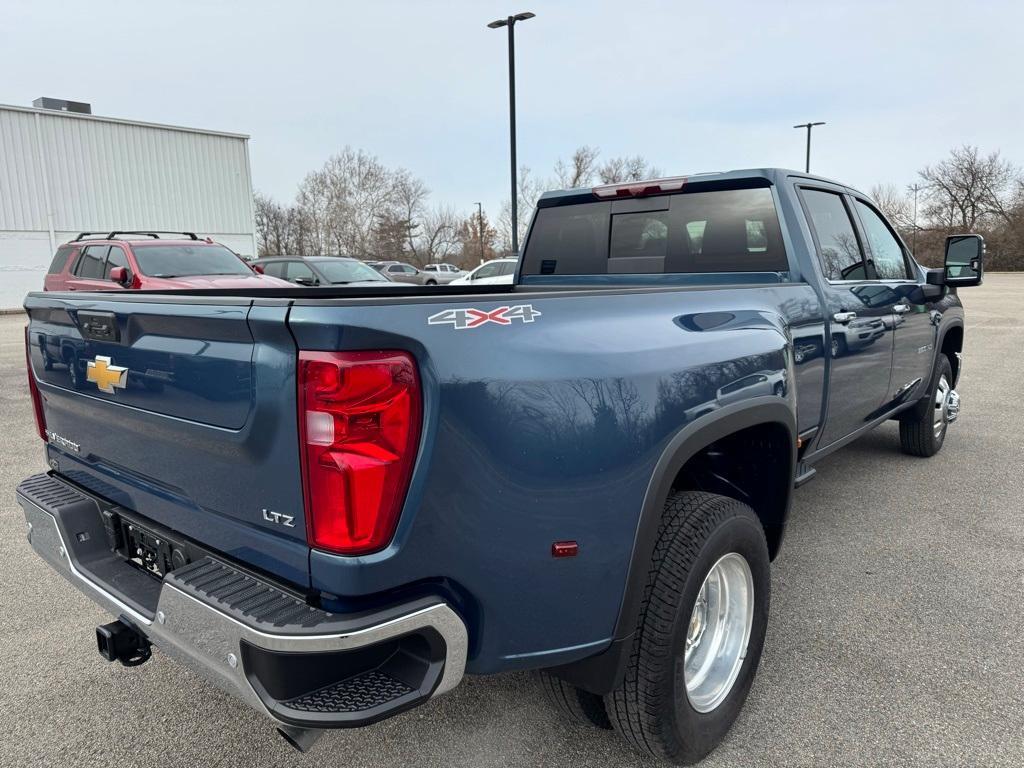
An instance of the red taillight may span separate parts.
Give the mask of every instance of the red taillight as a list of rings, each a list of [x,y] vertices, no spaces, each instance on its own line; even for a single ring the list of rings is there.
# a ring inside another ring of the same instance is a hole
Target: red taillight
[[[33,371],[31,361],[31,352],[29,326],[25,327],[25,341],[26,361],[29,390],[34,412],[38,434],[44,441],[48,441],[44,414],[42,404],[42,398]]]
[[[298,388],[300,439],[308,539],[311,546],[346,555],[364,554],[384,548],[391,540],[404,502],[418,447],[422,417],[421,394],[416,365],[411,355],[396,351],[326,352],[299,351]]]
[[[649,195],[681,191],[687,182],[686,177],[672,177],[674,178],[659,179],[647,181],[641,181],[595,187],[591,190],[595,196],[602,199],[622,197],[641,197]]]

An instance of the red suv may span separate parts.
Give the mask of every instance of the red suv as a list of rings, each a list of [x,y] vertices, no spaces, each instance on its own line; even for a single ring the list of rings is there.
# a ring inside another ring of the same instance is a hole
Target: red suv
[[[115,232],[105,233],[81,233],[72,241],[61,246],[56,253],[45,278],[44,287],[45,291],[133,289],[165,290],[211,288],[291,287],[287,281],[259,274],[231,250],[208,239],[201,239],[193,233]],[[182,235],[183,239],[160,239],[160,234]]]

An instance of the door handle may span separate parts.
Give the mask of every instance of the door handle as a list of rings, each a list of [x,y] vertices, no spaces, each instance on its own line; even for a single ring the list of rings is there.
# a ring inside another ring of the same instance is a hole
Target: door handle
[[[892,307],[893,312],[900,314],[904,314],[910,310],[910,306],[907,304],[897,304]]]
[[[844,324],[848,323],[857,317],[856,312],[845,311],[838,312],[833,315],[833,320],[837,323]]]

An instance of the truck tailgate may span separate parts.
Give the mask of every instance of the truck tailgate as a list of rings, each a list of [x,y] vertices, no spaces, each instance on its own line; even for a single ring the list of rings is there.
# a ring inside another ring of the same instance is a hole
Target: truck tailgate
[[[30,365],[42,396],[48,439],[47,452],[50,466],[87,489],[206,546],[217,549],[296,584],[308,585],[308,550],[304,520],[296,421],[295,346],[286,326],[287,302],[254,307],[249,299],[149,298],[145,303],[128,297],[37,295],[27,298]]]

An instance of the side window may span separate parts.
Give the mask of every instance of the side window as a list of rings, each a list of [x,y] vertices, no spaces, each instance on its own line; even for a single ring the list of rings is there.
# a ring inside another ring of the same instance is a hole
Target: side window
[[[415,268],[408,265],[402,265],[401,270],[406,274],[412,275],[417,274],[417,270]]]
[[[75,268],[75,276],[85,279],[103,279],[107,254],[110,246],[104,245],[93,245],[86,247]]]
[[[68,260],[68,258],[74,249],[70,246],[62,246],[57,251],[48,269],[48,274],[58,274],[62,272]]]
[[[479,268],[473,275],[473,280],[478,279],[498,276],[500,274],[499,269],[502,263],[494,263],[490,264],[487,264]]]
[[[274,262],[268,263],[263,266],[264,274],[267,275],[278,278],[283,278],[286,262],[282,262]]]
[[[504,276],[514,274],[517,264],[516,262],[502,262],[499,266],[499,275]]]
[[[293,282],[300,278],[304,278],[313,281],[315,277],[311,269],[304,263],[296,261],[287,262],[286,273],[286,279]]]
[[[389,265],[386,270],[390,273],[402,273],[403,269],[401,265]]]
[[[872,208],[859,200],[855,200],[855,206],[863,226],[870,256],[869,260],[873,265],[878,279],[887,280],[897,280],[908,279],[909,275],[903,249],[881,216]]]
[[[129,264],[127,257],[123,249],[117,246],[111,246],[107,259],[104,271],[104,279],[110,279],[111,268],[118,267],[123,267],[128,268]]]
[[[830,280],[864,280],[866,276],[863,258],[853,225],[842,199],[838,194],[817,190],[804,189],[801,193],[809,214],[818,241],[819,257],[825,276]]]

